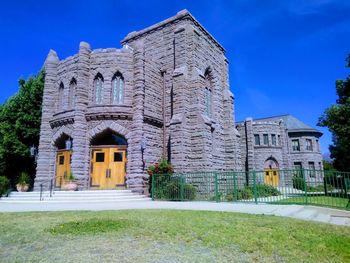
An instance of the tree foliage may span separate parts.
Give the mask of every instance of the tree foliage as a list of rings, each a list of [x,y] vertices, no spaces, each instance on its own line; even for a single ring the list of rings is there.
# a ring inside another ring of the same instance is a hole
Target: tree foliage
[[[4,104],[0,106],[0,175],[4,175],[10,179],[12,185],[14,185],[21,171],[25,171],[29,173],[33,179],[35,172],[34,160],[30,155],[29,147],[33,145],[38,146],[41,120],[41,110],[44,81],[44,72],[42,71],[35,76],[31,76],[28,80],[19,79],[19,83],[20,87],[18,92],[7,100]]]
[[[334,160],[333,164],[336,169],[344,171],[350,171],[350,75],[344,80],[336,80],[336,90],[338,97],[336,104],[332,105],[325,110],[324,114],[320,117],[318,125],[323,127],[327,127],[332,133],[333,141],[333,145],[330,145],[329,149],[331,154],[331,156]],[[347,59],[347,67],[350,68],[350,53]]]

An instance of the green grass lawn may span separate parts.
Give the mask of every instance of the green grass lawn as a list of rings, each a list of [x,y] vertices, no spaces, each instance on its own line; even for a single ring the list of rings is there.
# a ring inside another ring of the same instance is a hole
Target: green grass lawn
[[[308,196],[307,199],[308,204],[312,204],[316,205],[334,207],[344,208],[345,209],[348,203],[348,199],[336,197],[324,196]],[[300,197],[295,197],[289,198],[274,202],[274,203],[285,204],[289,203],[296,204],[301,204],[299,203],[305,204],[306,200],[304,196]]]
[[[10,262],[190,262],[336,262],[350,262],[350,227],[344,227],[315,223],[280,217],[220,212],[153,210],[152,210],[143,210],[139,211],[59,212],[9,213],[0,213],[0,259],[1,263]]]

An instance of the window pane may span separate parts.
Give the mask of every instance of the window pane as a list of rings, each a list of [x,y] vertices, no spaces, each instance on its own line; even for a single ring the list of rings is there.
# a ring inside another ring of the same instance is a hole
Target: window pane
[[[274,134],[271,135],[272,145],[276,145],[276,135]]]
[[[264,134],[263,137],[265,146],[266,145],[268,145],[268,134]]]
[[[120,152],[115,152],[114,155],[114,162],[122,162],[123,160],[123,154]]]
[[[97,162],[104,162],[104,160],[105,154],[103,153],[96,153],[96,159],[95,157],[96,161]]]
[[[254,135],[255,139],[255,145],[260,145],[260,136],[257,134]]]
[[[59,156],[59,165],[63,165],[64,163],[64,156]]]

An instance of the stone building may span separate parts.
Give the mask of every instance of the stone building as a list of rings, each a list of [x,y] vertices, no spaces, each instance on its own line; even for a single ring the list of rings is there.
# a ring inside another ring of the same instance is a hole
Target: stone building
[[[314,129],[291,115],[283,115],[257,119],[248,118],[243,122],[238,122],[236,126],[241,136],[241,152],[245,170],[256,171],[264,171],[271,174],[272,178],[275,172],[276,177],[278,174],[278,170],[297,170],[306,169],[310,171],[306,173],[307,180],[319,179],[320,173],[312,171],[317,170],[323,170],[322,155],[320,150],[319,139],[323,134],[319,131]],[[278,184],[279,180],[289,181],[292,177],[288,172],[288,178],[283,178],[283,174],[279,175],[274,184]],[[266,173],[265,177],[270,175]]]
[[[118,187],[125,187],[143,193],[148,189],[148,177],[146,167],[165,158],[173,164],[176,172],[207,171],[232,171],[267,170],[276,174],[276,170],[298,168],[322,169],[322,158],[319,147],[318,139],[322,134],[289,115],[254,120],[250,118],[235,125],[234,112],[234,98],[229,86],[228,62],[225,56],[225,50],[188,11],[184,10],[172,17],[140,31],[129,33],[121,42],[122,48],[91,49],[89,43],[81,42],[78,53],[60,61],[55,51],[50,51],[45,62],[46,73],[43,100],[39,151],[34,189],[38,190],[40,186],[49,187],[49,181],[54,180],[57,187],[63,187],[72,173],[80,189],[114,189]]]
[[[89,43],[81,42],[78,53],[60,61],[55,51],[50,51],[45,62],[46,72],[37,171],[34,188],[38,189],[40,184],[46,183],[55,177],[56,187],[61,187],[72,173],[78,183],[80,189],[102,189],[120,187],[126,187],[142,193],[147,188],[148,178],[145,169],[148,165],[164,158],[170,160],[177,172],[216,170],[240,170],[242,166],[238,133],[235,127],[233,103],[234,99],[229,87],[228,62],[225,56],[225,50],[188,11],[184,10],[176,15],[159,23],[139,31],[129,33],[121,42],[122,48],[91,49]]]

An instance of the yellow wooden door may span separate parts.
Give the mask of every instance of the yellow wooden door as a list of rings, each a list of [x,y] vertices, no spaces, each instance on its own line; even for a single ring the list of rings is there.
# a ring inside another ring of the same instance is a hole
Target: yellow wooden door
[[[59,151],[57,152],[56,169],[56,178],[55,183],[56,187],[62,187],[66,182],[70,174],[71,170],[71,151]]]
[[[103,148],[101,149],[94,149],[92,152],[91,173],[91,180],[90,185],[93,187],[98,187],[102,189],[106,188],[106,180],[108,175],[109,155],[109,149]]]
[[[125,177],[126,151],[122,149],[112,147],[110,148],[98,148],[92,150],[91,171],[91,179],[90,186],[94,188],[103,189],[114,189],[118,186],[125,186]]]
[[[111,148],[110,151],[109,175],[109,185],[107,185],[111,188],[116,188],[117,186],[121,186],[125,185],[125,174],[126,154],[125,150],[121,150],[117,148]]]
[[[276,169],[267,169],[263,172],[265,173],[264,182],[266,184],[274,186],[278,186],[279,184],[279,179],[278,170]]]

